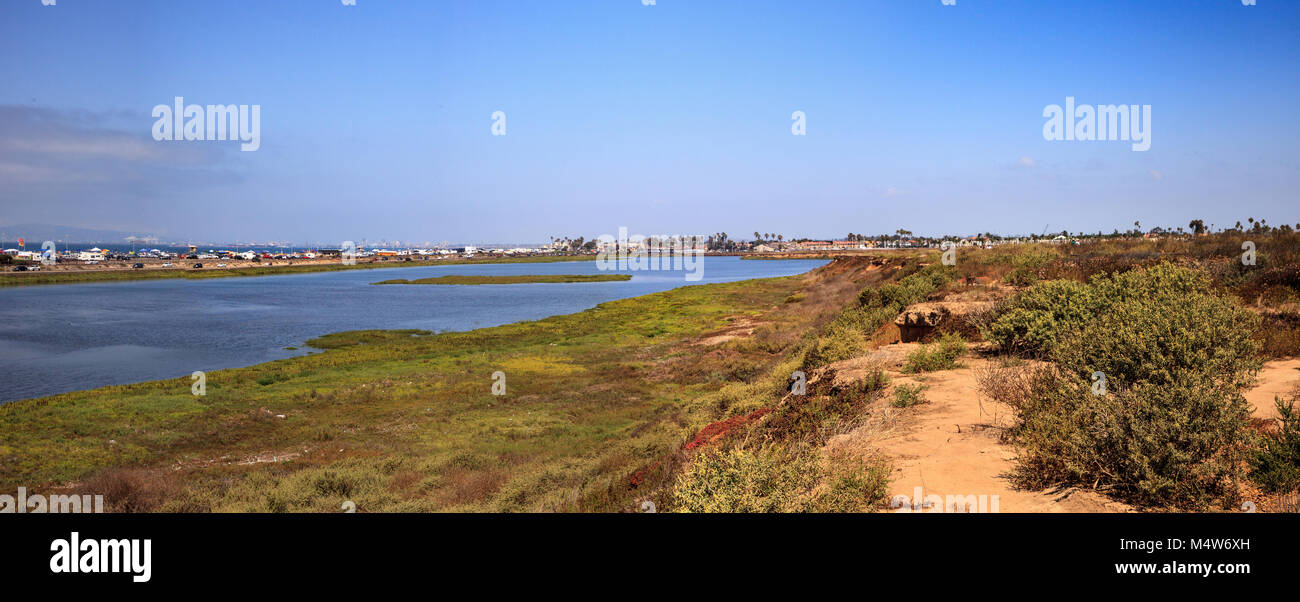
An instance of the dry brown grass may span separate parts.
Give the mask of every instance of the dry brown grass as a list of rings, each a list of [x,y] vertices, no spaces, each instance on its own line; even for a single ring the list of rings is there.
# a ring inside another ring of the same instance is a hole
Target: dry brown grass
[[[179,490],[179,486],[172,474],[164,470],[155,470],[140,468],[110,468],[100,472],[85,481],[80,488],[82,493],[103,496],[105,512],[122,513],[151,512],[159,509],[165,501],[175,496]]]
[[[507,482],[507,475],[499,471],[489,470],[458,468],[452,468],[444,474],[444,486],[440,488],[440,493],[445,499],[447,505],[452,506],[481,503],[497,492]]]

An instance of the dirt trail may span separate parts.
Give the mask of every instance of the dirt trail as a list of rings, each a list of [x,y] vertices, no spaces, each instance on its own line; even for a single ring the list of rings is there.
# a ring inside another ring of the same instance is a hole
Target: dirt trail
[[[830,440],[828,447],[871,453],[884,453],[894,467],[890,499],[905,495],[908,501],[898,511],[944,512],[948,496],[959,496],[958,511],[968,503],[972,511],[981,507],[1002,512],[1123,512],[1129,508],[1092,491],[1070,488],[1037,492],[1017,490],[1007,477],[1014,467],[1014,447],[1000,442],[1000,434],[1010,420],[1007,408],[981,400],[977,391],[977,374],[990,360],[966,357],[957,369],[918,375],[901,374],[898,362],[915,344],[901,344],[884,347],[879,351],[893,387],[919,383],[929,387],[923,392],[928,403],[903,409],[887,407],[893,392],[888,390],[882,407],[883,421],[870,424]]]
[[[942,512],[949,496],[957,496],[959,505],[985,503],[991,510],[996,495],[998,512],[1131,512],[1132,508],[1092,490],[1073,488],[1027,491],[1015,489],[1008,476],[1014,467],[1014,448],[998,438],[1011,419],[1007,407],[981,399],[977,391],[977,375],[991,360],[967,356],[957,369],[920,375],[901,374],[901,361],[916,344],[887,345],[867,356],[833,364],[840,378],[857,379],[872,366],[882,366],[891,378],[891,389],[900,384],[924,384],[927,403],[903,409],[891,408],[892,389],[873,411],[877,418],[849,433],[832,438],[826,447],[864,455],[883,454],[894,466],[890,497],[903,496],[916,507],[911,511]],[[1260,383],[1246,395],[1260,417],[1276,417],[1272,396],[1285,394],[1300,386],[1300,359],[1269,361],[1260,372]]]
[[[1254,418],[1274,420],[1280,417],[1274,402],[1275,396],[1284,400],[1300,386],[1300,357],[1266,362],[1259,373],[1257,386],[1246,393],[1246,399],[1255,409]]]

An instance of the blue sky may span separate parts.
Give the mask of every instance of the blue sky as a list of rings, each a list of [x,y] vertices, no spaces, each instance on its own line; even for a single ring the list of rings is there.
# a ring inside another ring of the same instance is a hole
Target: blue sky
[[[626,226],[635,234],[754,233],[820,237],[910,229],[919,233],[1031,232],[1183,224],[1196,217],[1222,226],[1254,216],[1275,224],[1300,222],[1300,116],[1300,2],[1220,0],[957,0],[815,1],[711,0],[473,1],[327,0],[134,1],[130,0],[2,0],[0,12],[0,224],[43,223],[152,232],[198,240],[286,240],[543,241],[550,235],[593,237]],[[236,141],[154,141],[151,110],[179,96],[198,104],[255,104],[261,106],[261,149],[242,153]],[[1081,104],[1151,104],[1152,149],[1134,153],[1125,141],[1044,141],[1042,109],[1069,96]],[[807,136],[791,135],[792,112],[807,114]],[[492,112],[505,111],[507,136],[492,136]]]

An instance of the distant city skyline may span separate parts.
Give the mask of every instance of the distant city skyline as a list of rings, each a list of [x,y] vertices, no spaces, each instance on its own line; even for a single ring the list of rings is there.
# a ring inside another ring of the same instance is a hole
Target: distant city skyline
[[[774,233],[821,239],[908,229],[922,236],[1124,230],[1131,223],[1177,228],[1197,218],[1224,228],[1252,216],[1276,225],[1300,223],[1300,115],[1293,106],[1300,90],[1300,3],[1191,0],[1060,2],[1022,0],[817,2],[636,0],[383,2],[121,1],[61,0],[51,7],[35,1],[0,4],[0,212],[0,222],[149,234],[179,242],[392,240],[545,243],[548,236],[596,237],[624,227],[646,234]],[[237,107],[230,123],[257,129],[255,139],[232,127],[225,141],[187,140],[187,104],[208,109],[199,137],[213,131],[210,104]]]

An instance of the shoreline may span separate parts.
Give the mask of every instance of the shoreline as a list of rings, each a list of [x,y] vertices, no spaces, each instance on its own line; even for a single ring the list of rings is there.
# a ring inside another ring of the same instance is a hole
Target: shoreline
[[[341,260],[312,261],[295,264],[252,265],[221,268],[214,267],[194,268],[179,267],[169,268],[133,269],[126,265],[122,267],[104,267],[82,270],[44,270],[33,272],[4,272],[0,277],[0,287],[107,282],[121,282],[178,278],[195,279],[284,275],[362,269],[372,269],[452,265],[535,263],[546,263],[580,261],[595,261],[595,256],[580,255],[574,256],[560,255],[556,256],[496,257],[481,259],[468,259],[358,262],[352,265],[344,265]],[[180,264],[199,263],[179,259]]]
[[[633,280],[632,274],[605,274],[582,275],[568,274],[498,275],[446,275],[412,280],[400,279],[369,282],[369,286],[401,284],[463,287],[481,285],[497,285],[581,283],[617,283]],[[317,353],[326,348],[311,344],[313,340],[328,340],[337,334],[354,332],[355,326],[335,324],[325,326],[272,345],[274,349],[299,352],[283,357],[253,358],[212,370],[229,370],[253,367],[272,362],[290,360]],[[58,388],[20,392],[15,396],[0,397],[0,407],[22,402],[64,395],[84,393],[107,387],[120,387],[148,383],[169,378],[166,373],[154,373],[121,380],[102,379],[97,382],[82,383],[78,388]],[[458,264],[516,264],[555,263],[546,259],[564,262],[581,260],[582,256],[548,256],[544,257],[517,258],[507,262],[458,260]],[[355,266],[342,266],[336,263],[310,267],[321,268],[309,272],[394,267],[406,267],[427,264],[413,261],[385,265],[380,262]],[[575,312],[587,311],[593,308],[584,304],[582,308],[556,308],[560,312],[527,319],[540,320],[570,315]],[[449,330],[438,328],[438,334],[452,332],[469,332],[493,326],[480,326],[475,322]],[[788,277],[789,271],[777,270],[786,274],[767,275],[759,274],[736,282]],[[673,287],[658,292],[665,292],[699,284],[686,282],[668,285]],[[393,325],[388,327],[366,326],[376,332],[405,328],[405,326]],[[633,299],[638,297],[619,297],[618,300]],[[33,289],[32,294],[42,294]],[[807,269],[818,269],[816,265]]]

